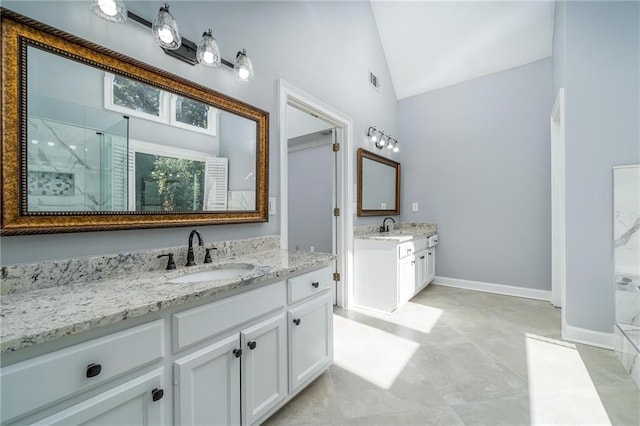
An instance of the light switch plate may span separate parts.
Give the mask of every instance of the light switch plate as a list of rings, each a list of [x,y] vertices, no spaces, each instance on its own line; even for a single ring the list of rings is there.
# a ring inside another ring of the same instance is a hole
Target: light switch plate
[[[272,216],[276,215],[276,197],[269,197],[268,204],[268,213],[271,217]]]
[[[418,212],[418,203],[414,202],[413,204],[412,202],[412,211],[416,212],[417,210]]]

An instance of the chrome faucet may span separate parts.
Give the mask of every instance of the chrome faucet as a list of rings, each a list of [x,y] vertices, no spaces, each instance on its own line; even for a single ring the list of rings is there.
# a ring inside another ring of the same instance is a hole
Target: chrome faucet
[[[195,260],[194,262],[193,243],[193,238],[194,234],[197,235],[198,239],[198,245],[200,246],[204,246],[204,242],[201,235],[198,231],[194,229],[190,232],[188,243],[189,243],[188,248],[187,261],[186,266],[192,266],[196,265]]]
[[[390,219],[394,224],[396,223],[394,219],[391,217],[386,217],[383,221],[383,223],[379,230],[379,232],[388,232],[389,230],[388,225],[386,225],[386,221]]]

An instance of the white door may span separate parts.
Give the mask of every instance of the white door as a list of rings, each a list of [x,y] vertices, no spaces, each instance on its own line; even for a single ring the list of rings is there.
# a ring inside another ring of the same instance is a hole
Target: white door
[[[415,292],[416,287],[415,274],[415,259],[413,255],[406,256],[398,261],[398,304],[399,306],[405,303],[412,297]]]
[[[415,272],[416,292],[420,291],[424,287],[426,283],[427,277],[427,251],[423,250],[415,255]]]
[[[436,252],[436,248],[432,247],[427,250],[426,269],[426,286],[433,281],[435,277]]]
[[[300,385],[304,383],[326,366],[330,364],[333,358],[332,335],[332,295],[328,292],[321,296],[290,310],[288,314],[289,340],[289,370],[290,392],[294,392]]]
[[[240,423],[240,359],[239,355],[240,343],[240,336],[236,334],[174,362],[174,389],[175,425],[236,425]]]
[[[254,423],[271,408],[284,399],[287,394],[287,363],[286,340],[286,320],[285,314],[281,313],[252,327],[242,331],[241,336],[242,358],[242,420],[243,424],[249,425]]]
[[[132,380],[35,423],[37,425],[102,425],[106,426],[119,425],[137,425],[152,426],[166,424],[163,420],[163,405],[167,399],[163,394],[163,370],[159,369]]]

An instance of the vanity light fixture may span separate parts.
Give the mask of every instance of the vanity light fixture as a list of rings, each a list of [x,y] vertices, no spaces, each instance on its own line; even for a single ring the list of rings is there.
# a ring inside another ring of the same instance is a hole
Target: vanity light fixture
[[[236,63],[234,67],[234,73],[236,77],[236,80],[244,84],[254,78],[254,72],[252,63],[250,59],[246,53],[246,48],[241,51],[237,52],[236,59]]]
[[[393,138],[387,134],[383,131],[379,130],[374,126],[370,126],[367,130],[367,136],[371,143],[373,143],[376,148],[381,149],[385,147],[395,153],[399,152],[399,144],[398,140]]]
[[[235,63],[228,61],[221,57],[219,47],[210,29],[204,32],[200,42],[197,46],[193,41],[180,37],[177,21],[169,11],[169,6],[166,2],[160,9],[153,23],[142,17],[126,9],[123,0],[90,0],[93,12],[102,18],[115,22],[123,22],[128,18],[150,29],[158,45],[164,49],[165,53],[191,65],[202,64],[209,67],[217,67],[221,64],[233,70],[236,80],[242,83],[246,83],[254,78],[254,69],[251,61],[244,48],[237,53]],[[113,18],[120,13],[125,15],[123,20]]]
[[[169,6],[166,2],[160,9],[153,22],[151,30],[157,43],[163,48],[171,50],[175,50],[179,48],[181,44],[181,39],[177,22],[173,16],[169,11]]]
[[[209,29],[203,33],[202,38],[198,46],[196,56],[199,62],[204,65],[210,67],[215,67],[219,66],[221,62],[220,51],[217,43],[215,39],[212,35],[212,31],[213,30]]]
[[[124,23],[127,19],[127,10],[122,0],[91,0],[91,7],[93,12],[98,16],[106,20],[117,23]]]

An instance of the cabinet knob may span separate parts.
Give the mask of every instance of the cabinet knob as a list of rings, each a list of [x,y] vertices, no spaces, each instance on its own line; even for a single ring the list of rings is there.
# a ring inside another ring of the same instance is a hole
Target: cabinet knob
[[[319,287],[319,282],[312,282],[312,287],[317,288]]]
[[[248,346],[250,350],[254,350],[256,347],[256,342],[254,341],[249,341],[248,344]]]
[[[152,400],[155,402],[163,398],[164,394],[164,393],[163,389],[156,388],[151,391],[152,396]]]
[[[87,378],[91,378],[99,375],[101,371],[101,367],[102,368],[100,364],[92,363],[87,366],[86,375]]]
[[[302,321],[298,318],[299,319],[293,319],[293,323],[297,326],[299,326],[301,322]]]
[[[419,257],[421,258],[419,259],[425,259],[425,256],[423,255]]]
[[[234,349],[232,353],[234,354],[236,358],[239,358],[242,354],[242,349]]]
[[[432,254],[431,252],[428,253],[430,257]]]

